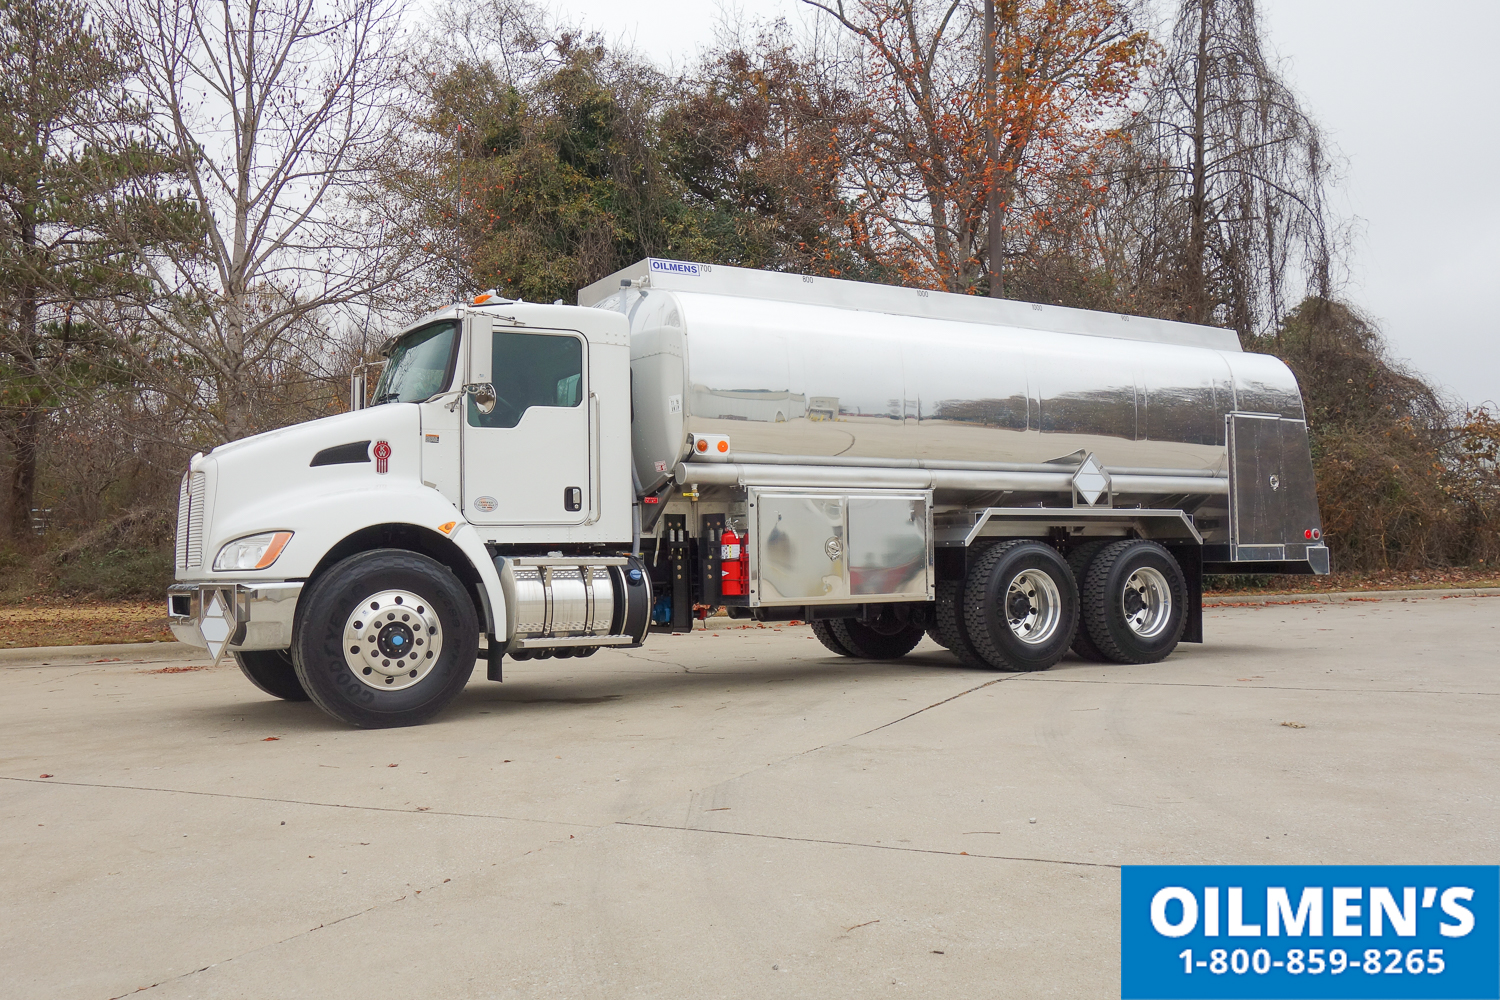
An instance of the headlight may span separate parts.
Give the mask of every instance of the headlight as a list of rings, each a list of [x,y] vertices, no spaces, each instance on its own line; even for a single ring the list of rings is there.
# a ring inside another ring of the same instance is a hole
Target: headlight
[[[278,531],[259,534],[234,540],[223,546],[215,558],[213,565],[213,571],[258,570],[267,568],[274,563],[294,533],[287,531]]]

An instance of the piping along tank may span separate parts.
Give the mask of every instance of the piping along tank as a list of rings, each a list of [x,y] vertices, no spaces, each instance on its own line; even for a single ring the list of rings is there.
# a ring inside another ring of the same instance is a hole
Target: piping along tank
[[[1212,514],[1225,513],[1230,461],[1226,417],[1235,412],[1281,418],[1303,428],[1301,450],[1306,454],[1303,405],[1293,373],[1274,357],[1242,352],[1233,330],[963,295],[648,258],[582,290],[578,304],[624,311],[630,321],[634,452],[637,474],[647,493],[661,489],[686,459],[678,480],[718,483],[725,476],[692,472],[706,457],[745,465],[847,468],[850,485],[913,485],[896,470],[930,470],[939,503],[1025,503],[1069,488],[1070,476],[1089,453],[1112,475],[1115,495],[1133,504],[1171,500],[1171,505],[1198,512],[1205,535],[1218,534]],[[692,438],[728,435],[733,449],[728,455],[692,455]]]

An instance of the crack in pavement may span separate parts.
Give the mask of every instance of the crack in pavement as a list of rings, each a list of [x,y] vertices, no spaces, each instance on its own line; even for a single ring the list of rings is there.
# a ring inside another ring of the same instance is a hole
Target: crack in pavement
[[[972,693],[1002,682],[1019,678],[1024,674],[1016,673],[992,679],[897,718],[867,730],[831,743],[822,745],[785,758],[782,762],[820,751],[829,747],[854,741],[862,737],[889,727],[946,704]]]
[[[617,821],[614,825],[753,838],[838,846],[844,846],[950,856],[962,856],[998,860],[1072,866],[1096,867],[1118,870],[1122,865],[1098,862],[982,854],[926,848],[906,847],[876,843],[858,842],[728,830],[717,830],[687,826],[678,826],[627,821]]]
[[[165,793],[217,798],[341,809],[406,814],[421,816],[440,816],[500,820],[562,826],[587,830],[601,828],[591,824],[490,814],[469,813],[428,809],[385,807],[216,792],[129,785],[36,779],[0,775],[0,780],[49,786],[64,786]]]
[[[205,966],[112,996],[108,1000],[123,1000],[124,997],[147,991],[168,983],[182,980],[219,966],[228,964],[256,953],[260,951],[293,941],[322,929],[368,913],[377,908],[391,902],[400,902],[408,897],[402,896],[395,900],[372,904],[364,909],[301,931],[282,939],[264,944],[244,952]]]

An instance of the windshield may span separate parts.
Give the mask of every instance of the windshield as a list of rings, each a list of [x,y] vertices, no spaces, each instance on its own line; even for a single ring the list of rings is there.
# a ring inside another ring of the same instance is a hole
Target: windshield
[[[392,350],[375,390],[372,405],[390,402],[421,402],[444,390],[447,384],[456,336],[457,323],[449,321],[433,324],[414,331],[401,339]]]

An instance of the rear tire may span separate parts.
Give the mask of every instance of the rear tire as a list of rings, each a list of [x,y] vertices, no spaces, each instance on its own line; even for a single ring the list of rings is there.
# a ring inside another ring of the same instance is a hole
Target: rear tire
[[[972,568],[963,591],[963,622],[976,652],[994,669],[1009,671],[1032,671],[1050,668],[1068,651],[1079,620],[1078,589],[1066,562],[1053,547],[1036,541],[1015,540],[994,545]]]
[[[974,649],[963,629],[961,601],[962,585],[959,581],[938,581],[936,588],[936,599],[932,629],[934,640],[949,650],[966,666],[980,668],[988,666]]]
[[[879,660],[895,659],[905,656],[921,641],[925,633],[921,626],[912,624],[897,625],[890,631],[880,630],[857,619],[834,619],[829,622],[831,632],[841,646],[850,651],[848,655],[864,659]]]
[[[1110,544],[1109,538],[1084,543],[1074,548],[1067,557],[1067,562],[1081,593],[1089,566],[1100,551]],[[1080,620],[1071,648],[1082,659],[1092,662],[1108,662],[1108,658],[1093,641],[1085,625]]]
[[[1156,663],[1170,654],[1179,642],[1185,625],[1187,604],[1186,585],[1180,566],[1166,549],[1153,541],[1125,540],[1111,544],[1097,554],[1089,568],[1083,591],[1083,625],[1104,657],[1117,663]]]
[[[407,550],[379,549],[356,554],[334,566],[309,587],[297,617],[292,654],[303,689],[320,708],[337,719],[366,729],[421,724],[444,708],[461,692],[475,667],[479,628],[473,600],[453,572],[436,560]]]
[[[308,701],[309,697],[298,679],[293,661],[288,650],[253,650],[233,653],[234,657],[241,671],[258,689],[271,696],[288,701]]]
[[[812,620],[810,624],[813,634],[825,648],[836,654],[846,656],[854,656],[854,652],[843,645],[833,631],[832,620],[824,619],[820,620]]]

